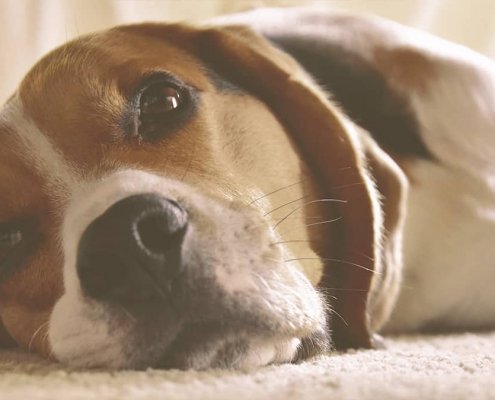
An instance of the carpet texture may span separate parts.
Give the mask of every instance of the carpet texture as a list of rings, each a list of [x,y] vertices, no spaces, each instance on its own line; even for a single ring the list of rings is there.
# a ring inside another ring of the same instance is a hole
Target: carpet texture
[[[11,351],[0,352],[0,400],[12,400],[61,399],[65,400],[82,399],[114,400],[145,399],[190,400],[194,399],[241,400],[268,399],[272,400],[311,399],[362,399],[399,399],[444,400],[468,399],[472,400],[495,399],[495,333],[443,336],[408,336],[386,339],[387,348],[383,350],[347,352],[319,358],[297,365],[272,366],[252,371],[163,371],[157,370],[110,372],[93,370],[89,371],[69,370],[26,353]]]

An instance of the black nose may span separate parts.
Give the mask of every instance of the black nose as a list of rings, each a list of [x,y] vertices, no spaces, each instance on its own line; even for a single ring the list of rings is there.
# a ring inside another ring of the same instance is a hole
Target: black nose
[[[133,305],[167,298],[170,284],[181,270],[181,251],[183,239],[186,232],[188,220],[186,211],[175,201],[153,194],[140,194],[125,198],[114,204],[103,214],[92,222],[83,234],[79,243],[77,259],[77,272],[85,294],[95,299],[127,305]]]

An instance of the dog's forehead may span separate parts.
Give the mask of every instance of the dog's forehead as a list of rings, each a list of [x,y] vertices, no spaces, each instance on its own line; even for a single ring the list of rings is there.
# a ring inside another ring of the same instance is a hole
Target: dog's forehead
[[[98,116],[107,113],[114,117],[120,112],[126,97],[130,96],[144,75],[157,71],[164,71],[177,75],[188,83],[202,89],[208,85],[208,80],[199,63],[192,55],[175,44],[164,34],[163,38],[143,34],[137,25],[133,30],[128,27],[117,28],[77,39],[53,51],[34,66],[20,85],[19,94],[26,109],[35,120],[74,118],[74,114],[80,115],[97,105]]]
[[[115,143],[115,138],[122,136],[122,117],[144,78],[155,72],[165,72],[174,76],[200,91],[207,91],[212,85],[200,62],[189,52],[185,50],[168,38],[165,30],[163,38],[145,34],[139,26],[117,28],[81,38],[69,43],[47,55],[29,72],[19,87],[17,98],[21,105],[26,118],[32,121],[43,135],[75,164],[81,164],[85,170],[93,163],[86,160],[93,154],[96,147]]]
[[[76,169],[87,170],[93,166],[90,162],[84,164],[95,152],[123,132],[118,132],[123,111],[143,78],[152,72],[161,71],[173,74],[190,85],[204,91],[211,86],[208,76],[200,64],[191,53],[182,49],[164,34],[163,38],[148,35],[138,26],[113,29],[77,39],[51,52],[36,64],[26,76],[16,92],[0,110],[0,189],[2,193],[2,209],[11,216],[11,209],[16,206],[16,192],[30,192],[26,188],[39,188],[40,193],[50,180],[65,183],[78,178]],[[35,199],[41,196],[30,193],[26,198]],[[13,207],[6,205],[10,201]]]
[[[116,84],[123,90],[129,89],[146,73],[156,70],[163,70],[183,76],[191,83],[200,86],[207,84],[207,80],[197,59],[189,52],[181,47],[181,42],[169,27],[163,25],[163,36],[151,35],[147,33],[146,25],[135,25],[118,27],[105,31],[76,39],[53,51],[38,62],[26,76],[20,87],[20,95],[25,99],[28,95],[39,94],[45,95],[62,90],[66,93],[72,87],[79,86],[87,92],[95,89],[97,95],[101,95],[101,89],[94,86]]]

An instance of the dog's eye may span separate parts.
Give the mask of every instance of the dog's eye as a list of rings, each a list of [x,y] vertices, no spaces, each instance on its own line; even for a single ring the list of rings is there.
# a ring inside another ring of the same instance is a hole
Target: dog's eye
[[[134,130],[134,135],[146,140],[152,140],[157,139],[173,130],[178,128],[180,124],[186,121],[188,116],[190,116],[194,108],[194,102],[193,89],[178,80],[167,75],[159,74],[155,74],[145,80],[140,91],[138,93],[136,105],[137,109],[137,118]]]
[[[142,121],[151,118],[172,112],[180,107],[182,102],[182,97],[178,89],[174,87],[163,84],[159,85],[155,85],[148,88],[142,93],[140,100],[140,115]]]
[[[24,222],[12,224],[11,223],[0,225],[0,281],[14,271],[16,267],[21,265],[30,254],[35,240],[35,235],[32,229]]]

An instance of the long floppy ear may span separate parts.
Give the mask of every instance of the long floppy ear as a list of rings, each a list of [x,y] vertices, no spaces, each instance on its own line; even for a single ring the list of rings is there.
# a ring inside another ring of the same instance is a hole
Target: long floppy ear
[[[321,283],[321,287],[344,289],[334,292],[336,300],[330,295],[328,301],[339,318],[334,318],[331,325],[334,344],[337,348],[372,346],[368,305],[369,292],[376,271],[382,270],[380,249],[383,225],[381,215],[378,193],[368,173],[365,157],[358,132],[342,118],[340,113],[291,57],[274,47],[266,40],[246,27],[232,26],[199,28],[182,25],[149,25],[145,28],[148,34],[172,40],[198,56],[203,62],[229,80],[265,102],[284,125],[307,162],[324,193],[345,201],[337,210],[342,218],[337,236],[334,231],[335,225],[331,227],[332,247],[334,262],[327,262]],[[142,32],[144,27],[137,28]]]
[[[245,27],[232,26],[198,31],[195,40],[197,54],[218,72],[264,101],[287,128],[326,194],[345,201],[338,211],[343,221],[340,226],[338,254],[332,254],[332,258],[342,261],[328,262],[320,286],[325,287],[337,287],[342,290],[334,292],[336,300],[331,301],[333,309],[341,318],[333,318],[332,325],[334,345],[339,348],[372,346],[368,308],[368,296],[375,270],[382,270],[376,264],[380,257],[377,253],[381,239],[381,222],[379,205],[374,186],[367,173],[365,157],[360,150],[358,134],[342,120],[336,108],[312,82],[292,58],[274,47],[269,42]]]

